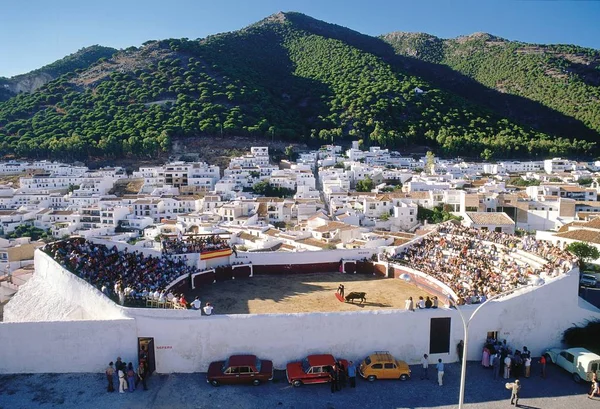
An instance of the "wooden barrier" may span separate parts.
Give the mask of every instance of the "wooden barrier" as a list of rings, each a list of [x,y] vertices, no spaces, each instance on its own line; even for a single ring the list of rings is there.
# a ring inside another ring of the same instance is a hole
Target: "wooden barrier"
[[[249,265],[235,265],[233,266],[232,267],[232,274],[234,279],[241,279],[248,278],[252,277],[252,267]]]
[[[192,289],[197,289],[207,285],[212,285],[215,281],[215,270],[208,270],[203,272],[192,274]]]
[[[302,274],[326,272],[335,272],[339,271],[339,262],[330,262],[328,263],[321,263],[299,264],[294,265],[290,264],[280,265],[253,265],[253,275],[269,275],[292,274]]]

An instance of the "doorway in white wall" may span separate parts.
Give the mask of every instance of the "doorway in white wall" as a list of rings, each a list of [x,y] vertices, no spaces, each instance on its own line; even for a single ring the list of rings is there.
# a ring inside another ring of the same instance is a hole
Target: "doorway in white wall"
[[[156,369],[155,355],[154,344],[154,338],[143,337],[145,338],[138,338],[138,352],[139,362],[143,362],[147,372],[150,376]]]

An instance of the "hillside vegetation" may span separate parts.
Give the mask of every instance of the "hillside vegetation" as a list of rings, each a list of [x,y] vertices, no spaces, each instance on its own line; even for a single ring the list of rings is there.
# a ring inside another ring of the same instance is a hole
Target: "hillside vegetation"
[[[255,136],[320,143],[361,138],[366,143],[401,149],[412,144],[436,145],[442,154],[494,157],[583,154],[595,148],[595,142],[560,137],[512,122],[502,116],[436,86],[405,70],[390,46],[382,40],[294,13],[279,13],[245,29],[199,40],[175,39],[148,42],[138,49],[130,48],[85,69],[67,73],[30,94],[19,94],[0,105],[0,152],[23,156],[71,158],[130,156],[154,156],[169,149],[172,137],[227,137],[237,135]],[[414,92],[417,86],[425,93]]]
[[[538,103],[580,121],[587,130],[569,123],[561,124],[564,128],[558,131],[565,133],[570,132],[572,137],[581,137],[585,135],[597,135],[600,131],[600,51],[571,45],[541,45],[510,41],[484,33],[479,33],[454,39],[444,40],[427,34],[417,33],[389,33],[382,38],[392,45],[398,54],[430,63],[445,65],[485,86],[503,93],[519,96]]]

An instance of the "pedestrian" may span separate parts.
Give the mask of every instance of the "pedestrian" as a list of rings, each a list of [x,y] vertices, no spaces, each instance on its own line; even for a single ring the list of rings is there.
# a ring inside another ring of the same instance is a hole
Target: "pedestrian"
[[[137,378],[135,384],[136,388],[140,381],[142,382],[143,388],[144,391],[148,390],[146,380],[146,370],[143,362],[140,362],[138,367],[137,370]]]
[[[436,366],[438,378],[438,382],[439,386],[443,386],[444,366],[444,365],[441,358],[439,360],[438,358],[438,363]]]
[[[539,361],[539,362],[541,366],[541,374],[542,378],[546,379],[546,359],[544,355],[542,355]]]
[[[134,371],[132,363],[130,362],[127,367],[127,378],[128,388],[129,392],[134,392],[135,390],[135,371]]]
[[[501,365],[501,356],[499,352],[497,352],[493,360],[493,379],[495,380],[498,378]]]
[[[335,387],[336,391],[341,391],[341,370],[339,363],[334,366],[335,378]]]
[[[334,393],[336,389],[337,379],[336,371],[335,369],[335,365],[330,367],[329,366],[330,381],[331,389],[331,393]]]
[[[519,394],[521,389],[521,385],[519,380],[518,379],[513,383],[507,383],[507,387],[510,387],[511,391],[511,400],[510,404],[513,405],[518,406]]]
[[[125,373],[122,368],[122,366],[120,366],[117,373],[118,373],[119,383],[119,393],[125,393],[125,391],[127,388],[127,383],[125,377]]]
[[[525,371],[525,377],[528,378],[530,377],[531,363],[531,358],[529,354],[528,354],[525,359],[524,363]]]
[[[105,372],[108,381],[107,392],[115,392],[113,380],[115,371],[114,372],[113,362],[111,361]]]
[[[462,340],[461,339],[457,345],[457,352],[459,359],[460,364],[462,365],[463,359],[464,345],[464,341]]]
[[[424,354],[422,360],[421,358],[422,369],[421,380],[425,379],[429,380],[428,371],[428,355],[426,354]]]
[[[356,387],[356,368],[354,365],[353,361],[349,361],[348,370],[348,376],[351,389]]]
[[[509,355],[507,355],[504,360],[504,379],[508,379],[510,376],[511,365],[512,361]]]
[[[337,365],[337,366],[339,369],[339,381],[341,388],[345,388],[346,386],[347,376],[346,369],[342,362],[338,362]]]
[[[599,388],[599,382],[596,371],[595,373],[594,371],[592,378],[591,388],[588,398],[592,399],[595,395],[600,393]]]

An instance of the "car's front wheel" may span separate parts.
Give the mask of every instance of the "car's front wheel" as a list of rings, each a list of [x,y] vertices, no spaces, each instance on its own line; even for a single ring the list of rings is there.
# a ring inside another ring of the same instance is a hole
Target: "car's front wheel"
[[[574,374],[572,375],[573,379],[576,383],[580,383],[582,380],[580,376],[576,373],[572,373]]]
[[[253,383],[254,386],[259,386],[261,383],[262,382],[258,379],[254,379],[252,383]]]
[[[403,374],[400,376],[400,380],[403,381],[405,381],[409,379],[409,376],[407,374]]]
[[[211,380],[210,382],[212,386],[216,387],[220,386],[220,382],[217,380]]]
[[[375,375],[371,375],[367,377],[367,379],[369,382],[373,382],[378,378]]]
[[[291,382],[294,387],[298,387],[302,386],[302,382],[299,380],[295,380]]]

